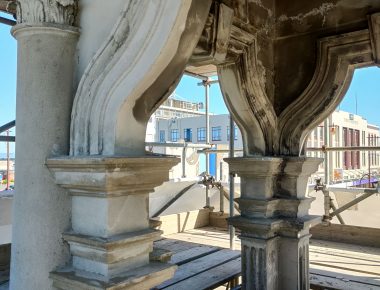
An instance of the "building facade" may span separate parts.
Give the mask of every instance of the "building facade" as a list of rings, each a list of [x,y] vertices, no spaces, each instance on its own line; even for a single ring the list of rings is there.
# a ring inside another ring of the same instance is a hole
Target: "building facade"
[[[379,131],[379,126],[369,124],[367,120],[361,116],[343,111],[334,111],[325,122],[323,122],[310,133],[306,144],[306,148],[321,148],[322,146],[335,147],[368,146],[375,146],[379,145],[380,132]],[[371,172],[371,175],[378,175],[380,164],[380,152],[376,151],[339,151],[324,153],[322,151],[316,152],[309,151],[306,156],[323,158],[328,153],[328,171],[329,169],[330,182],[335,183],[356,179],[360,179],[366,173]],[[325,164],[326,160],[320,166],[316,175],[324,176]],[[327,123],[327,131],[324,129]]]
[[[146,142],[162,142],[157,140],[156,135],[157,125],[160,120],[164,120],[184,118],[200,116],[206,115],[204,111],[202,111],[203,107],[203,103],[190,102],[185,100],[181,100],[178,95],[174,92],[155,112],[150,118],[147,125],[146,134]],[[162,140],[166,139],[166,135],[161,137]]]
[[[176,142],[180,141],[204,144],[206,143],[206,121],[205,116],[194,116],[196,117],[179,118],[165,119],[167,120],[159,119],[157,121],[155,142],[165,143],[166,142]],[[229,144],[230,131],[229,116],[228,114],[222,114],[218,115],[210,115],[209,139],[211,144]],[[235,148],[240,149],[243,147],[241,134],[237,126],[235,124]]]

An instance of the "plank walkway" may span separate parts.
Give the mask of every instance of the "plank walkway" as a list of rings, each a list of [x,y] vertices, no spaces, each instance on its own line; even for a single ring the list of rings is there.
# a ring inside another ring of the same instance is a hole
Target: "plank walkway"
[[[229,237],[227,231],[211,227],[205,227],[174,234],[166,235],[164,240],[155,242],[155,246],[162,247],[174,252],[172,262],[177,264],[179,268],[174,278],[161,285],[156,289],[208,289],[207,281],[226,276],[229,270],[232,276],[240,274],[240,251],[220,250],[224,248],[229,248]],[[310,246],[310,281],[313,289],[371,290],[380,290],[380,249],[355,245],[317,240],[312,240]],[[240,249],[240,240],[236,238],[236,249]],[[198,280],[201,285],[193,284]]]
[[[177,290],[200,289],[213,289],[221,285],[225,284],[229,281],[240,276],[240,251],[234,251],[216,246],[203,245],[198,243],[188,242],[169,238],[154,242],[154,247],[171,251],[173,255],[170,262],[177,264],[178,268],[173,278],[154,288],[156,290]]]

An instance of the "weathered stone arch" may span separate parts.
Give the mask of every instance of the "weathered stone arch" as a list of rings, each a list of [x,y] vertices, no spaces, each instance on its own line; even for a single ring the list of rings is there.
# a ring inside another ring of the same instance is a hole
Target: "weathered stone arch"
[[[323,38],[318,43],[318,52],[316,69],[313,78],[302,94],[289,105],[281,113],[277,115],[264,89],[260,74],[257,69],[257,59],[255,59],[255,41],[243,51],[237,62],[219,65],[218,70],[222,89],[227,106],[241,129],[245,146],[245,155],[257,154],[268,155],[286,155],[297,156],[303,153],[303,143],[309,131],[323,120],[338,106],[349,86],[355,68],[360,67],[374,65],[374,48],[371,44],[370,33],[367,29],[361,31]]]
[[[368,30],[364,30],[356,32],[344,34],[337,37],[329,37],[321,39],[318,44],[318,62],[313,79],[305,90],[279,117],[279,143],[280,153],[284,155],[293,155],[304,154],[303,145],[308,133],[333,112],[343,98],[351,82],[353,74],[355,68],[373,65],[372,48],[370,40],[370,35]]]
[[[188,59],[191,55],[201,33],[208,14],[211,1],[192,1],[188,0],[178,1],[140,1],[134,0],[127,3],[111,34],[89,64],[80,82],[73,106],[71,130],[71,155],[144,155],[144,148],[146,124],[150,116],[159,105],[174,89],[182,74]]]
[[[229,4],[215,4],[202,38],[191,60],[193,65],[213,64],[217,66],[222,92],[228,108],[242,132],[245,155],[288,156],[296,156],[304,154],[303,145],[308,132],[334,110],[343,97],[349,85],[355,68],[373,65],[378,61],[379,14],[375,13],[368,17],[367,25],[362,24],[362,29],[346,32],[346,30],[333,34],[326,28],[329,33],[308,32],[287,36],[278,36],[277,25],[285,19],[284,15],[275,15],[274,9],[278,4],[260,6],[260,9],[267,9],[267,17],[253,12],[260,20],[243,21],[238,11],[246,9],[244,5],[251,1],[242,1],[235,5]],[[287,85],[293,89],[281,91],[284,86],[284,69],[293,66],[302,69],[306,66],[308,76]],[[293,47],[298,38],[302,45],[297,46],[309,51],[307,55],[313,58],[314,62],[304,64],[306,61],[305,56],[298,58],[293,55],[291,59],[283,58],[284,51],[279,51],[278,46]],[[309,33],[313,36],[304,37]]]
[[[304,141],[310,130],[328,116],[340,102],[348,88],[355,68],[373,65],[379,62],[379,14],[359,15],[360,25],[354,28],[350,26],[351,17],[346,18],[347,26],[341,29],[327,12],[338,7],[355,10],[349,1],[341,1],[337,4],[311,3],[299,9],[299,14],[283,6],[284,1],[265,2],[247,1],[215,3],[213,13],[192,59],[193,65],[213,64],[217,66],[220,84],[226,105],[242,132],[244,147],[244,157],[226,158],[232,172],[241,177],[241,196],[237,199],[242,215],[229,218],[229,223],[241,229],[242,253],[242,281],[245,289],[309,289],[309,274],[308,256],[309,228],[319,222],[319,218],[308,214],[311,201],[306,191],[309,176],[316,171],[322,159],[304,157]],[[324,27],[327,16],[331,19],[329,27]],[[244,15],[239,12],[248,11],[248,6],[250,13]],[[316,19],[309,20],[313,15],[317,15]],[[294,12],[296,16],[286,15]],[[229,44],[221,45],[225,40]],[[221,23],[224,29],[219,29]]]

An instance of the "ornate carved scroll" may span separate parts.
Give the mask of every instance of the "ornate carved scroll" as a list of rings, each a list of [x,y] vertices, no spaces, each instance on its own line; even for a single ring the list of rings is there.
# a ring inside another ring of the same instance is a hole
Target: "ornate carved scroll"
[[[41,23],[50,23],[68,25],[74,26],[76,17],[78,10],[78,0],[18,0],[17,3],[17,23],[26,23],[30,24]]]

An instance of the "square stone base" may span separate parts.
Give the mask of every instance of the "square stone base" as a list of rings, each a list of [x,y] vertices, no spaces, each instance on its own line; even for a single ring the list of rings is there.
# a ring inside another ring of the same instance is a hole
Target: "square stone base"
[[[165,281],[172,278],[176,270],[177,266],[168,263],[152,262],[150,264],[135,269],[122,274],[108,281],[103,281],[104,277],[92,273],[75,271],[71,268],[63,269],[50,273],[50,276],[53,281],[53,286],[58,289],[67,290],[117,290],[126,289],[130,290],[134,289],[139,290],[146,289],[150,289],[155,286],[160,284]]]

